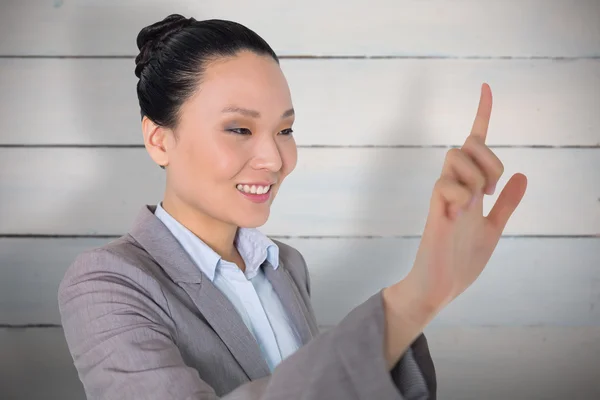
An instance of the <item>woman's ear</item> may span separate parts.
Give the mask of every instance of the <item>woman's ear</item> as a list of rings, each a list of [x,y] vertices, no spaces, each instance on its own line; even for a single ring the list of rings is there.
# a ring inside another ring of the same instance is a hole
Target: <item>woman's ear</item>
[[[153,161],[164,169],[169,164],[167,137],[173,132],[169,129],[156,124],[145,115],[142,120],[142,128],[145,147]]]

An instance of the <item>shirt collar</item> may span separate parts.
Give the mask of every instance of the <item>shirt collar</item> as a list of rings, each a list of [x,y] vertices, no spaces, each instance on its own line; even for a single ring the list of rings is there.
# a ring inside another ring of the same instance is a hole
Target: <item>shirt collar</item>
[[[164,210],[159,202],[156,207],[155,214],[171,232],[186,251],[201,271],[213,282],[217,269],[224,260],[209,246]],[[235,240],[235,245],[244,261],[247,269],[244,273],[247,279],[252,279],[257,273],[264,261],[269,262],[276,270],[279,265],[279,250],[277,245],[265,235],[256,229],[252,228],[238,228]]]
[[[252,279],[257,273],[261,265],[266,261],[273,266],[274,269],[277,269],[279,265],[279,248],[272,240],[258,230],[253,228],[238,228],[235,243],[237,249],[244,260],[246,267],[245,275],[248,279]]]

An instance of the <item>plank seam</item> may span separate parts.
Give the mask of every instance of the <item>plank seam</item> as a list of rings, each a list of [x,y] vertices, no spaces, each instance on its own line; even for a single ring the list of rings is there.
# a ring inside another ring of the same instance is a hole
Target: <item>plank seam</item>
[[[278,58],[288,60],[345,60],[349,59],[356,60],[398,59],[417,60],[427,59],[436,60],[551,60],[555,61],[586,60],[600,60],[600,55],[595,54],[574,56],[516,56],[512,55],[498,56],[480,56],[476,55],[466,56],[440,55],[338,55],[292,55],[279,55]],[[135,59],[136,55],[41,55],[37,54],[25,55],[17,55],[6,54],[0,55],[0,59]]]
[[[44,148],[59,149],[84,148],[88,149],[95,148],[118,149],[141,149],[146,147],[142,144],[0,144],[0,149],[5,148]],[[317,144],[313,145],[297,145],[298,148],[312,148],[335,149],[364,149],[368,148],[381,149],[444,149],[462,146],[462,144],[432,145],[407,145],[403,144],[391,145],[336,145]],[[600,143],[593,145],[495,145],[491,144],[487,147],[498,149],[600,149]]]
[[[420,239],[422,235],[267,235],[271,238],[276,239],[314,239],[318,240],[325,239]],[[115,239],[123,236],[118,234],[0,234],[0,239]],[[506,239],[600,239],[600,233],[594,234],[581,234],[567,235],[563,234],[549,235],[528,234],[506,235],[502,235],[501,238]]]
[[[546,324],[529,324],[517,325],[495,324],[469,324],[465,325],[461,324],[457,325],[450,324],[446,324],[428,326],[428,329],[453,329],[458,328],[463,329],[482,328],[484,329],[495,328],[596,328],[599,326],[594,324],[588,325],[568,325]],[[62,329],[62,324],[31,324],[0,324],[0,329],[54,329],[58,328]],[[335,327],[337,325],[319,325],[319,329],[323,330],[327,330]]]
[[[38,328],[61,328],[63,327],[59,324],[0,324],[0,328],[17,329]]]

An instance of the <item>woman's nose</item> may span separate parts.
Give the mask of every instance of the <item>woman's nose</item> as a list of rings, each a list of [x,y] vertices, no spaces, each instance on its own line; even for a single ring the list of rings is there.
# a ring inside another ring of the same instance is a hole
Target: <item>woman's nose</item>
[[[281,151],[275,140],[273,138],[262,140],[256,143],[252,166],[257,169],[266,169],[275,172],[279,171],[282,167],[283,161]]]

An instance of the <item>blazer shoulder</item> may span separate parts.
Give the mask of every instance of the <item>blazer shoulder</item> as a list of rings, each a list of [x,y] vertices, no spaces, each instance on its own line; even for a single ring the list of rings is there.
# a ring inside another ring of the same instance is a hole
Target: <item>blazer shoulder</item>
[[[84,280],[101,279],[117,279],[133,281],[139,283],[151,279],[154,274],[151,266],[156,263],[151,257],[130,235],[124,235],[101,246],[89,249],[79,254],[67,269],[61,281],[59,288],[59,293],[67,286]]]

